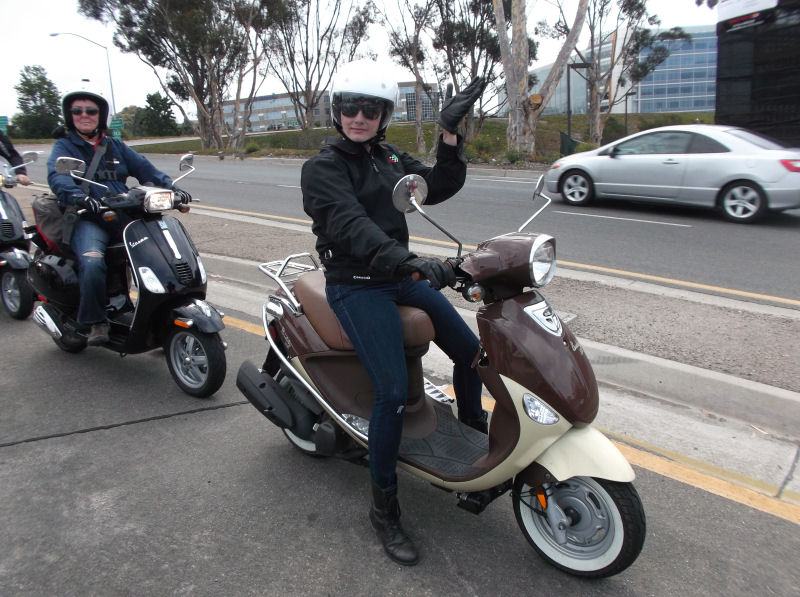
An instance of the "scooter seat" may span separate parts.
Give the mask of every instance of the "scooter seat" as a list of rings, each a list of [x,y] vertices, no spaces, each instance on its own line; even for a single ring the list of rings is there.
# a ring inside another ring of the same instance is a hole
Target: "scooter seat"
[[[294,294],[300,302],[309,321],[323,340],[330,348],[340,350],[355,350],[351,342],[335,314],[328,304],[325,293],[325,280],[322,270],[315,270],[302,275],[294,285]],[[403,328],[404,347],[416,347],[426,345],[433,340],[435,336],[433,324],[425,311],[414,307],[400,305],[398,308]]]

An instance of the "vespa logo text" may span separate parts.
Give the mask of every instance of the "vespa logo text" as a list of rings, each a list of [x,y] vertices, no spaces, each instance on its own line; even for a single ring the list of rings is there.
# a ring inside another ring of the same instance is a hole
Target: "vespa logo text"
[[[132,249],[133,248],[147,240],[148,240],[149,237],[144,237],[136,241],[130,242],[129,241],[129,245]]]

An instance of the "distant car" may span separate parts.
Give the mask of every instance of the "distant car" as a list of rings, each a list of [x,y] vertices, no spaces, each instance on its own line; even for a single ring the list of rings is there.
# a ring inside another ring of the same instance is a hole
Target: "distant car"
[[[573,205],[587,205],[596,198],[612,198],[646,202],[669,203],[717,208],[731,222],[754,223],[769,210],[777,211],[800,208],[800,149],[787,147],[780,142],[749,130],[731,126],[694,124],[661,127],[634,134],[594,150],[570,155],[556,161],[545,175],[546,189],[552,193],[560,193],[564,201]]]

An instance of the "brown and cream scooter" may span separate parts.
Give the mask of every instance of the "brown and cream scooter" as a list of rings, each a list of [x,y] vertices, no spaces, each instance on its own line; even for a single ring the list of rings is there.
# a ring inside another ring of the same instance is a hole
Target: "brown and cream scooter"
[[[491,502],[510,490],[518,526],[539,555],[557,568],[584,577],[606,577],[620,572],[633,563],[642,549],[646,531],[645,514],[633,483],[634,471],[616,447],[591,425],[598,409],[598,388],[591,365],[581,345],[538,290],[551,281],[555,268],[555,239],[547,235],[521,232],[551,201],[541,193],[541,177],[532,198],[547,202],[517,230],[480,243],[475,251],[462,255],[461,244],[421,209],[428,188],[421,177],[410,174],[399,181],[394,192],[395,207],[406,212],[416,211],[459,244],[457,257],[449,259],[457,274],[456,287],[468,301],[483,303],[476,315],[482,350],[475,360],[484,385],[495,401],[487,436],[459,422],[453,413],[452,400],[424,377],[422,358],[434,337],[433,326],[424,311],[401,305],[410,388],[400,451],[401,468],[457,496],[459,506],[478,514]],[[364,461],[373,399],[371,383],[325,297],[323,271],[308,252],[258,266],[278,287],[262,307],[268,356],[260,369],[246,360],[238,372],[237,387],[262,414],[281,429],[292,444],[304,453]]]

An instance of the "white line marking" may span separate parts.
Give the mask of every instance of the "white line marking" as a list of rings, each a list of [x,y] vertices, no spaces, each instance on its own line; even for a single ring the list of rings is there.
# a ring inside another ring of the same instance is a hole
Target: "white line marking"
[[[675,223],[663,222],[646,220],[598,215],[573,212],[565,212],[556,210],[552,210],[551,213],[555,213],[567,215],[590,217],[615,220],[654,224],[669,226],[690,228],[694,226],[691,225],[679,224]]]

